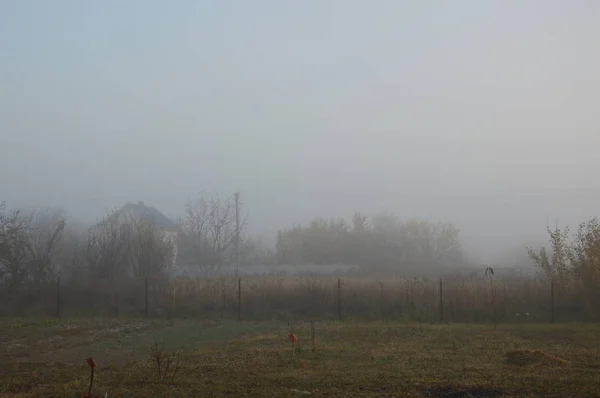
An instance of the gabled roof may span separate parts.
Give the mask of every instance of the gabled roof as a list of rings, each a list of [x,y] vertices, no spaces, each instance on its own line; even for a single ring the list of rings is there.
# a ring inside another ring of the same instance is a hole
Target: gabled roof
[[[136,204],[128,202],[119,210],[115,213],[116,216],[120,216],[140,218],[145,218],[154,222],[157,227],[165,231],[176,232],[180,230],[179,226],[155,208],[150,206],[146,206],[143,202],[139,202]]]

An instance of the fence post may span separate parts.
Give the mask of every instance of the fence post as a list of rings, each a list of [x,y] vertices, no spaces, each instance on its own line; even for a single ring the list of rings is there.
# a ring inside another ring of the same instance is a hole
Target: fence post
[[[145,281],[145,309],[144,313],[146,318],[148,317],[149,308],[148,303],[148,279],[146,276]]]
[[[440,278],[439,283],[439,313],[440,323],[443,323],[444,319],[443,302],[443,283],[442,278]]]
[[[554,280],[555,279],[551,278],[551,283],[550,287],[551,293],[551,312],[550,323],[554,323],[555,321],[555,303],[554,284]]]
[[[241,277],[239,277],[238,280],[238,295],[237,311],[237,315],[238,321],[241,321]]]
[[[337,287],[338,293],[337,297],[338,301],[338,309],[337,307],[338,313],[338,318],[341,322],[342,316],[341,297],[341,278],[338,278],[338,282]]]
[[[222,296],[221,298],[222,302],[220,308],[220,317],[222,321],[224,319],[225,311],[227,304],[227,297],[226,288],[223,288]]]
[[[56,293],[56,318],[60,318],[61,313],[60,315],[61,310],[60,305],[60,276],[57,276]]]
[[[311,318],[311,351],[314,352],[315,352],[315,339],[316,331],[315,322],[314,318]]]

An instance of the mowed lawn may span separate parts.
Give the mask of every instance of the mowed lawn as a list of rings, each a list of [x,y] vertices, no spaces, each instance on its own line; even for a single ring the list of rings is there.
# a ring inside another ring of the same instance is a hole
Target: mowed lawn
[[[314,352],[311,344],[310,324],[297,322],[294,326],[299,339],[298,350],[292,359],[292,345],[288,339],[289,327],[286,322],[230,322],[216,323],[191,320],[166,321],[128,320],[48,320],[0,319],[0,397],[80,397],[87,389],[89,378],[88,356],[95,357],[97,364],[94,387],[94,396],[123,397],[217,397],[221,396],[288,397],[298,396],[363,397],[424,397],[499,397],[503,396],[584,397],[600,396],[600,327],[593,325],[499,325],[497,330],[488,325],[429,325],[394,323],[317,322]],[[174,377],[159,378],[156,364],[150,360],[151,347],[155,341],[163,344],[167,351],[181,351],[179,369]]]

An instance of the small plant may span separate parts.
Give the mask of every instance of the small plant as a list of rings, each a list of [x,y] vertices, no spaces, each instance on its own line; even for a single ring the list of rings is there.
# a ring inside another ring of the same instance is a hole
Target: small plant
[[[292,358],[293,360],[296,349],[296,344],[298,340],[297,336],[293,333],[290,333],[288,337],[292,344]]]
[[[82,393],[82,397],[92,398],[92,392],[94,376],[94,372],[96,367],[96,363],[94,359],[90,356],[86,361],[89,367],[91,372],[90,377],[90,381],[87,394],[86,393]]]
[[[492,317],[492,321],[494,324],[494,329],[498,328],[497,327],[496,313],[495,298],[495,293],[493,283],[493,279],[494,271],[492,267],[487,267],[485,271],[485,276],[489,276],[489,281],[491,297]]]
[[[159,380],[169,378],[170,382],[173,382],[180,367],[180,355],[178,352],[172,353],[167,351],[162,343],[160,344],[155,340],[151,347],[150,353],[152,362],[156,365],[156,369]]]
[[[298,341],[298,338],[294,331],[294,330],[291,324],[289,323],[288,323],[290,327],[290,332],[288,335],[288,339],[292,344],[292,360],[294,357],[296,349],[296,345]]]

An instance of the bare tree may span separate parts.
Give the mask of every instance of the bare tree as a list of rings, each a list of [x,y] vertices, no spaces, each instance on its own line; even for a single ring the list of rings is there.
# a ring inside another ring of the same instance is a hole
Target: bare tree
[[[131,217],[128,221],[131,228],[131,251],[130,251],[132,271],[136,277],[163,276],[172,265],[175,254],[175,247],[168,233],[160,230],[152,220],[148,217],[138,218]]]
[[[438,223],[433,226],[433,253],[434,263],[439,266],[461,266],[466,260],[466,256],[460,240],[460,231],[457,227],[450,223],[445,223]]]
[[[28,265],[30,277],[35,284],[44,283],[54,278],[59,270],[57,262],[60,256],[60,245],[66,223],[63,210],[46,208],[47,209],[34,210],[28,218],[29,224],[27,230],[27,235]]]
[[[20,286],[26,283],[42,284],[54,278],[58,270],[59,246],[65,224],[65,219],[62,211],[53,209],[34,210],[27,214],[17,210],[7,213],[3,203],[0,207],[0,278],[14,286]]]
[[[131,237],[131,231],[130,226],[120,220],[116,211],[111,212],[97,224],[90,229],[85,250],[85,255],[92,277],[113,280],[119,277],[127,276],[129,271],[128,266],[128,261]]]
[[[217,273],[220,266],[227,262],[230,257],[236,238],[235,204],[232,198],[223,201],[218,195],[209,196],[201,195],[186,205],[185,216],[182,225],[192,248],[192,259],[200,268],[201,273],[207,276],[211,276]],[[245,229],[246,221],[242,220],[240,224],[240,230]]]
[[[73,280],[82,281],[86,274],[86,240],[85,228],[75,222],[70,221],[65,227],[60,244],[60,253],[59,258],[62,266],[60,272],[62,278]]]

